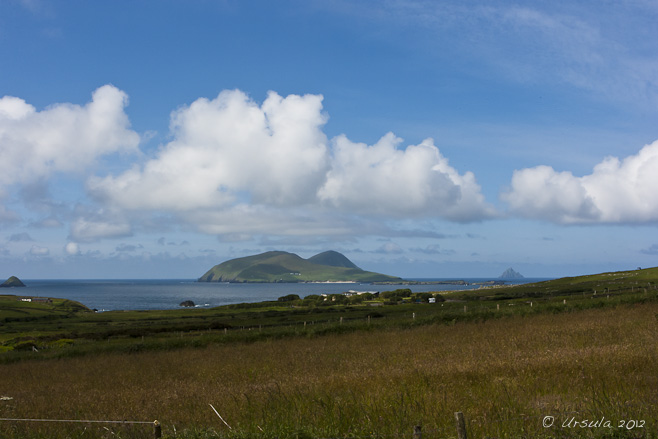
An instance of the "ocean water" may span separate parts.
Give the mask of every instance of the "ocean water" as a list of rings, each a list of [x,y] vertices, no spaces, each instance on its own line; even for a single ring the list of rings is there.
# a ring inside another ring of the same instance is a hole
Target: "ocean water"
[[[230,283],[204,283],[189,279],[143,280],[23,280],[26,288],[11,288],[0,292],[2,294],[64,298],[77,301],[97,311],[122,310],[139,310],[176,309],[182,301],[191,300],[199,307],[212,307],[229,304],[255,302],[274,300],[289,294],[296,294],[302,297],[312,294],[329,294],[342,293],[350,290],[371,292],[393,290],[399,288],[409,288],[414,292],[472,289],[480,287],[470,283],[497,280],[489,278],[463,279],[470,285],[379,285],[352,283]],[[548,279],[521,279],[505,281],[509,284],[536,282]],[[449,280],[447,279],[414,279],[426,281]]]

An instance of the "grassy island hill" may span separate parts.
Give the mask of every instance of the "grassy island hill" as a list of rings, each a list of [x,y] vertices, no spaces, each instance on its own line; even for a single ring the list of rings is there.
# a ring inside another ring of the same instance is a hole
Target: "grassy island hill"
[[[0,288],[24,287],[25,287],[25,285],[19,278],[15,276],[12,276],[9,278],[1,284],[0,283]]]
[[[199,278],[199,282],[343,282],[375,282],[399,280],[401,278],[363,270],[358,267],[342,254],[334,251],[323,252],[308,259],[304,259],[295,254],[282,251],[271,251],[265,253],[226,261],[212,268]]]

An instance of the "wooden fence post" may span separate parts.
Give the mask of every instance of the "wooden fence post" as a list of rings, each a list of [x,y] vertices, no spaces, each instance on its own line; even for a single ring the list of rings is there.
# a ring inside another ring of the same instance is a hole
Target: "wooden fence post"
[[[464,417],[462,412],[455,412],[456,425],[457,429],[458,439],[467,439],[467,435]]]
[[[155,439],[159,439],[162,437],[161,426],[160,422],[157,420],[155,420],[153,424],[154,428],[154,437]]]
[[[418,425],[416,426],[414,426],[414,428],[413,439],[422,439],[422,427]]]

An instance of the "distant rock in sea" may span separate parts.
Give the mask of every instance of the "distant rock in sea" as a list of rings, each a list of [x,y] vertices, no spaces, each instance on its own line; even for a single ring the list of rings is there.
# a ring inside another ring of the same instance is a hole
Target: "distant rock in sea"
[[[190,300],[187,300],[180,303],[179,306],[184,307],[195,307],[195,303],[194,302]]]
[[[0,287],[24,287],[26,286],[20,279],[15,276],[12,276],[8,279],[4,282],[5,283],[0,284]]]
[[[503,272],[499,277],[499,279],[521,279],[525,277],[519,273],[512,268],[509,268]]]

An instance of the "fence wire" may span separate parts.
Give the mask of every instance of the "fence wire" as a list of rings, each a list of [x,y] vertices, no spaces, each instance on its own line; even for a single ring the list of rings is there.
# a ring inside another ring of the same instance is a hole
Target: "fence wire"
[[[123,420],[119,421],[113,420],[71,420],[49,419],[37,419],[15,418],[0,418],[0,421],[35,422],[50,422],[73,423],[96,423],[119,424],[149,424],[154,425],[156,421],[133,421]]]

